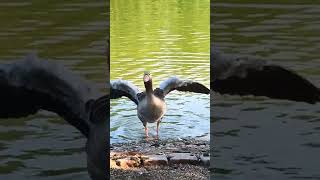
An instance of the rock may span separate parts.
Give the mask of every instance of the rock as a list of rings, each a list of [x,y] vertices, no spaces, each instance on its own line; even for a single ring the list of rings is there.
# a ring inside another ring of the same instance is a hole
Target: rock
[[[141,154],[140,159],[144,161],[144,160],[149,159],[149,156],[143,155],[142,156]]]
[[[139,159],[136,159],[129,157],[122,159],[117,159],[116,161],[116,165],[123,169],[126,169],[130,167],[139,167],[140,165]]]
[[[130,156],[141,155],[141,153],[135,152],[133,152],[131,151],[126,153]]]
[[[172,151],[177,151],[179,149],[175,147],[167,147],[164,149]]]
[[[159,165],[168,165],[168,161],[166,155],[152,155],[148,156],[149,158],[144,160],[143,162],[144,166]]]
[[[117,155],[118,153],[117,152],[111,151],[110,153],[110,157],[118,156]]]
[[[132,156],[131,155],[130,160],[132,160],[136,162],[140,162],[140,158],[136,156]]]
[[[191,164],[195,165],[199,164],[199,160],[196,156],[189,153],[172,153],[168,155],[169,159],[170,157],[169,164]]]
[[[210,157],[208,156],[201,155],[200,158],[201,164],[205,166],[208,166],[209,168],[210,164]]]
[[[141,163],[140,164],[140,159],[136,157],[132,158],[131,156],[129,161],[128,159],[127,161],[127,165],[130,167],[139,167]]]
[[[210,163],[210,149],[208,141],[189,139],[177,141],[176,139],[168,140],[158,142],[144,143],[139,142],[121,143],[113,145],[114,149],[110,153],[110,159],[114,161],[110,161],[111,167],[114,167],[118,169],[136,167],[141,167],[147,165],[142,168],[151,168],[155,166],[162,165],[179,166],[183,166],[188,164],[201,165],[203,169],[203,164],[206,168]]]
[[[117,159],[116,161],[116,165],[120,167],[118,168],[127,169],[128,167],[128,166],[126,162],[128,160],[124,159]]]
[[[206,153],[203,153],[203,156],[209,157],[209,153],[208,152],[204,152]]]
[[[157,143],[152,144],[151,146],[158,147],[161,145],[157,142]]]
[[[119,169],[119,165],[118,167],[115,160],[111,160],[110,158],[110,168],[117,169]]]

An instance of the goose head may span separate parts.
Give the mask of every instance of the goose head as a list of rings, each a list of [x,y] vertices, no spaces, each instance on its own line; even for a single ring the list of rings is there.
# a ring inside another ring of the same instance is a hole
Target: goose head
[[[146,90],[147,93],[151,93],[153,92],[152,83],[152,78],[150,72],[145,72],[143,78],[144,83]]]

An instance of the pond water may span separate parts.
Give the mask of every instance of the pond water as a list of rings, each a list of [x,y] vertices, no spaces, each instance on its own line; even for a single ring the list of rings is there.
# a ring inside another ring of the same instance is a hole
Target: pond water
[[[106,50],[107,24],[107,8],[105,1],[98,1],[88,4],[87,1],[51,1],[33,0],[24,2],[16,0],[14,1],[0,2],[0,20],[1,24],[0,33],[0,58],[2,63],[20,59],[27,55],[31,51],[36,50],[40,58],[53,60],[63,64],[74,71],[85,79],[97,83],[102,92],[105,87],[107,70],[105,50]],[[11,119],[0,119],[0,179],[20,180],[25,179],[89,179],[86,168],[85,138],[73,127],[68,124],[61,118],[55,114],[43,111],[25,118]]]
[[[152,1],[146,0],[137,1],[116,0],[111,0],[110,5],[110,14],[111,27],[110,31],[111,45],[111,53],[110,72],[111,80],[122,78],[130,81],[136,85],[143,91],[144,89],[142,77],[145,70],[150,71],[153,78],[154,87],[158,87],[159,83],[168,78],[175,75],[183,79],[188,79],[200,82],[209,87],[210,82],[209,55],[210,40],[209,25],[210,0],[204,0],[181,1],[177,0]],[[168,110],[161,123],[159,135],[160,139],[190,137],[199,137],[209,139],[210,123],[209,119],[210,113],[209,95],[173,91],[166,98]],[[145,137],[143,125],[136,115],[136,105],[126,98],[116,99],[111,101],[110,119],[111,133],[111,143],[135,141],[144,140]],[[149,129],[150,137],[155,137],[155,123],[148,125]]]
[[[259,97],[222,96],[216,93],[213,104],[213,116],[211,136],[214,143],[212,149],[215,172],[215,179],[320,179],[319,163],[320,143],[320,116],[319,103],[315,105],[288,101],[282,101]],[[226,53],[255,56],[294,70],[309,80],[320,88],[320,56],[318,52],[320,48],[320,26],[319,22],[320,14],[320,4],[313,1],[280,1],[259,1],[258,5],[250,1],[232,1],[215,1],[212,7],[211,15],[213,19],[211,35],[214,44]]]

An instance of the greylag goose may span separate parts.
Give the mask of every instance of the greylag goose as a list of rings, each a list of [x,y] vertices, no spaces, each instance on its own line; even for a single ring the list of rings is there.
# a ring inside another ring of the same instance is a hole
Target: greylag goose
[[[270,64],[263,60],[259,60],[246,57],[238,57],[230,55],[227,55],[218,50],[212,49],[210,58],[211,62],[211,71],[213,75],[211,77],[211,88],[212,90],[221,94],[242,95],[246,95],[265,96],[271,98],[305,102],[313,104],[320,101],[320,90],[310,82],[296,73],[292,71],[277,65]]]
[[[173,90],[194,92],[199,93],[209,94],[210,90],[203,85],[199,83],[188,80],[182,80],[176,77],[169,78],[161,83],[159,88],[153,89],[152,80],[151,76],[149,72],[145,72],[143,78],[144,85],[146,90],[142,92],[134,85],[128,81],[122,80],[117,80],[111,81],[110,98],[113,99],[119,98],[123,96],[127,97],[134,102],[137,106],[137,113],[138,117],[142,122],[145,129],[146,140],[148,141],[148,132],[147,123],[157,123],[156,134],[156,139],[158,139],[159,130],[159,126],[160,122],[166,111],[166,104],[164,100],[165,96]]]
[[[108,164],[107,160],[109,147],[108,118],[109,96],[98,96],[90,86],[61,65],[51,62],[43,60],[39,60],[34,56],[30,55],[26,59],[8,64],[0,64],[0,87],[1,91],[0,96],[0,118],[23,117],[33,114],[40,110],[45,110],[54,112],[65,119],[66,121],[80,131],[87,139],[86,145],[87,161],[87,167],[90,177],[95,180],[102,180],[109,179]]]

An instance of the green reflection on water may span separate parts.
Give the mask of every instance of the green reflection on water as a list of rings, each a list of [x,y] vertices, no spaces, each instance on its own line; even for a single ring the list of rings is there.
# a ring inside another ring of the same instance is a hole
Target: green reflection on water
[[[140,1],[117,0],[111,0],[111,28],[110,32],[111,36],[111,67],[110,71],[111,79],[123,78],[141,83],[142,74],[146,70],[150,71],[157,80],[155,84],[159,84],[159,81],[170,76],[175,75],[190,79],[197,80],[209,86],[209,76],[210,72],[209,67],[210,25],[210,0],[204,0],[181,1],[175,0],[153,1],[144,0]]]

